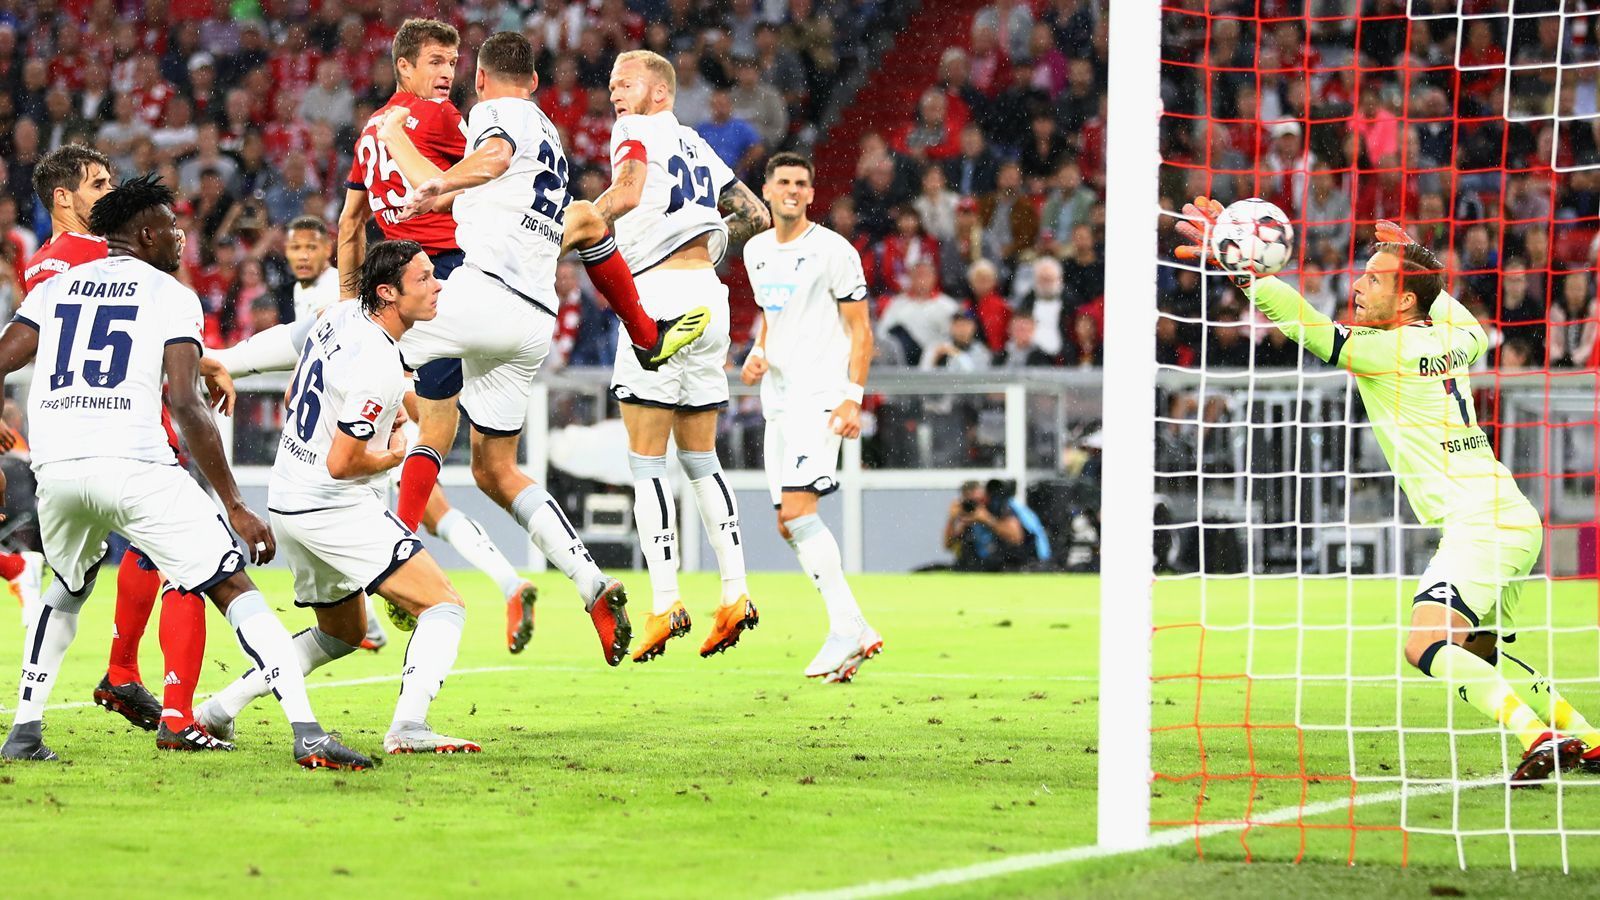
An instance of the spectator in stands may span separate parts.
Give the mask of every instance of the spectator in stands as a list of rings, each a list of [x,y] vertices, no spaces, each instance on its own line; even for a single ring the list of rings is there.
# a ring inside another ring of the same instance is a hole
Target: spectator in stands
[[[239,166],[229,187],[229,192],[236,197],[263,197],[266,191],[279,180],[278,174],[266,157],[265,142],[259,131],[253,129],[246,132],[237,155]]]
[[[955,237],[957,194],[948,190],[944,170],[938,166],[930,166],[923,172],[921,193],[913,201],[913,207],[920,218],[923,228],[927,234],[942,245]]]
[[[1593,369],[1597,363],[1596,353],[1600,335],[1600,306],[1596,300],[1595,290],[1586,271],[1572,271],[1559,276],[1560,298],[1550,307],[1547,343],[1549,350],[1549,364],[1551,368],[1576,368]]]
[[[1274,327],[1268,327],[1260,338],[1254,345],[1254,363],[1257,368],[1296,368],[1301,364],[1301,347],[1279,329]]]
[[[76,115],[71,97],[65,88],[57,84],[47,92],[45,100],[46,110],[46,117],[41,123],[42,144],[49,150],[57,149],[64,143],[70,143],[73,134],[93,133],[94,130],[90,124]]]
[[[1292,275],[1286,275],[1286,279],[1297,283],[1298,290],[1314,308],[1337,321],[1346,318],[1346,298],[1340,295],[1334,288],[1334,282],[1327,277],[1320,264],[1314,260],[1302,261],[1297,279]]]
[[[1526,271],[1526,263],[1520,258],[1513,257],[1507,259],[1501,285],[1502,291],[1497,319],[1501,335],[1506,342],[1519,341],[1529,349],[1529,359],[1544,360],[1546,307],[1543,289],[1545,279],[1542,273],[1530,273]]]
[[[948,183],[958,195],[970,197],[986,194],[994,190],[999,166],[999,157],[989,148],[982,128],[977,123],[969,123],[961,130],[959,154],[944,164]]]
[[[1028,3],[1017,0],[998,0],[980,9],[974,17],[972,27],[975,34],[978,29],[991,29],[1000,35],[1005,54],[1011,59],[1018,60],[1027,58],[1033,23],[1033,15]]]
[[[1091,224],[1094,209],[1098,201],[1098,194],[1083,183],[1080,169],[1075,160],[1069,158],[1056,169],[1041,212],[1041,249],[1048,253],[1057,253],[1056,241],[1064,237],[1069,237],[1077,226]]]
[[[1103,350],[1097,318],[1089,312],[1080,310],[1073,316],[1072,327],[1072,338],[1065,357],[1065,364],[1082,368],[1097,368],[1103,366]]]
[[[1492,298],[1498,295],[1499,254],[1491,245],[1487,228],[1480,224],[1471,226],[1466,230],[1464,245],[1457,263],[1457,271],[1460,275],[1460,292],[1473,294],[1482,298]]]
[[[1025,368],[1060,366],[1060,358],[1047,353],[1038,347],[1036,340],[1036,324],[1032,316],[1017,314],[1011,318],[1009,325],[1009,335],[1003,348],[995,357],[995,368],[1013,370]]]
[[[801,118],[807,115],[807,90],[805,69],[796,53],[781,42],[778,26],[774,22],[764,21],[757,26],[755,39],[757,67],[761,74],[762,80],[778,91],[785,103],[791,118]]]
[[[1249,325],[1243,322],[1240,310],[1233,302],[1223,302],[1215,305],[1210,317],[1209,339],[1204,349],[1203,365],[1208,368],[1244,368],[1250,365],[1252,354],[1252,343],[1249,336]]]
[[[748,179],[765,154],[760,135],[751,123],[734,115],[732,98],[729,90],[718,88],[712,92],[710,119],[695,129],[719,157],[742,178]]]
[[[999,249],[1002,259],[1011,266],[1023,251],[1032,249],[1039,232],[1038,212],[1023,190],[1021,169],[1016,162],[1007,161],[1002,163],[998,171],[995,190],[981,197],[978,204],[979,216],[983,222],[985,231]]]
[[[908,288],[903,292],[892,296],[882,309],[878,319],[877,334],[879,341],[897,347],[906,365],[918,365],[927,349],[947,342],[951,319],[961,308],[958,302],[938,289],[937,273],[932,261],[924,259],[911,268]]]
[[[231,182],[238,169],[237,163],[230,157],[221,152],[219,143],[220,131],[218,124],[208,122],[200,125],[196,132],[196,154],[179,167],[180,185],[183,194],[193,195],[200,191],[202,173],[207,170],[215,171],[224,183]]]
[[[1069,344],[1069,332],[1072,308],[1067,302],[1063,292],[1063,276],[1061,263],[1053,257],[1043,256],[1032,262],[1032,289],[1023,296],[1017,307],[1017,314],[1030,317],[1036,324],[1035,345],[1051,357],[1063,357]]]
[[[218,84],[214,58],[209,52],[201,51],[189,57],[187,64],[190,86],[188,94],[193,104],[195,116],[198,121],[214,120],[221,111],[223,104],[223,95]]]
[[[1306,172],[1311,164],[1302,143],[1301,127],[1298,122],[1278,122],[1269,129],[1270,143],[1258,166],[1261,176],[1257,190],[1263,198],[1275,203],[1293,219],[1299,219],[1306,192]]]
[[[1066,295],[1073,304],[1081,305],[1090,302],[1104,295],[1104,264],[1093,228],[1087,225],[1079,225],[1071,232],[1069,249],[1062,263],[1063,281]]]
[[[711,100],[712,88],[700,74],[700,55],[692,50],[687,50],[677,55],[676,70],[678,74],[677,90],[674,102],[674,113],[681,123],[692,128],[697,128],[711,118]]]
[[[1006,53],[1001,46],[996,28],[975,22],[972,32],[969,50],[969,64],[970,80],[974,88],[986,98],[992,99],[1010,82],[1010,78]]]
[[[47,62],[40,57],[29,57],[22,67],[22,82],[20,90],[16,91],[16,110],[19,118],[28,118],[36,123],[45,117],[45,95],[49,87]]]
[[[1067,58],[1057,46],[1050,26],[1042,21],[1033,25],[1029,36],[1027,53],[1014,63],[1029,70],[1031,85],[1049,98],[1054,98],[1063,91],[1067,83],[1069,66]]]
[[[830,17],[816,10],[812,0],[790,0],[788,17],[785,27],[785,43],[796,51],[807,71],[811,101],[814,106],[820,106],[831,92],[833,79],[838,68],[838,58],[834,46],[834,23]]]
[[[578,276],[577,266],[571,262],[560,262],[556,268],[555,289],[559,301],[558,330],[553,345],[551,359],[557,369],[566,366],[608,366],[613,363],[616,349],[617,318],[609,309],[600,304],[592,292],[585,288]]]
[[[988,99],[970,82],[970,61],[966,52],[959,47],[948,47],[941,56],[936,85],[946,96],[948,112],[953,126],[963,126],[973,119],[975,110],[981,109]]]
[[[86,71],[84,88],[78,93],[75,104],[75,114],[87,123],[96,123],[112,117],[114,96],[109,83],[109,72],[102,66],[91,66]],[[0,93],[10,93],[4,88],[0,88]]]
[[[1064,92],[1055,100],[1053,108],[1058,121],[1063,129],[1070,133],[1076,133],[1097,113],[1103,92],[1096,80],[1093,63],[1087,59],[1079,58],[1071,61],[1068,70],[1068,83]]]
[[[4,162],[6,178],[5,188],[16,201],[18,221],[27,228],[35,225],[32,177],[40,155],[39,144],[39,129],[32,118],[18,118],[12,136],[12,149]]]
[[[959,134],[949,121],[946,96],[938,88],[930,88],[920,96],[916,120],[905,127],[894,143],[894,149],[920,164],[930,162],[938,163],[958,156],[960,152]]]
[[[738,57],[735,63],[735,84],[730,93],[733,105],[733,115],[754,124],[764,146],[771,148],[779,148],[787,137],[789,125],[788,110],[781,95],[772,87],[761,81],[757,64],[753,57]]]
[[[1013,313],[1010,305],[999,292],[999,272],[994,264],[985,259],[980,259],[969,266],[966,272],[966,284],[970,307],[975,314],[980,328],[980,337],[992,351],[998,352],[1003,348],[1009,331],[1009,323]]]
[[[1341,183],[1342,178],[1326,168],[1318,168],[1313,172],[1303,218],[1306,245],[1316,242],[1328,242],[1341,257],[1348,253],[1351,234],[1351,217],[1353,213],[1349,194]]]
[[[1048,99],[1043,92],[1034,87],[1026,69],[1019,67],[1011,70],[1011,81],[987,106],[980,120],[990,141],[1006,156],[1011,157],[1021,152],[1029,137],[1030,124],[1035,115],[1048,110]]]
[[[273,225],[284,225],[307,211],[307,205],[318,196],[318,189],[306,180],[308,169],[303,152],[293,151],[286,158],[281,177],[267,190],[264,202],[268,222]]]
[[[921,220],[914,207],[907,206],[898,208],[895,214],[896,230],[884,238],[880,245],[878,268],[886,290],[891,293],[903,293],[908,281],[908,273],[913,266],[924,260],[931,260],[937,269],[939,262],[939,246],[937,241],[923,231]]]
[[[175,159],[195,151],[197,143],[198,130],[192,118],[192,103],[186,96],[178,95],[173,97],[168,103],[167,113],[160,126],[151,133],[150,137],[157,151],[165,159]]]
[[[301,100],[300,114],[303,119],[313,122],[324,122],[336,128],[345,128],[353,122],[355,96],[336,60],[329,59],[322,62],[318,67],[317,83],[306,91]]]
[[[958,311],[949,322],[943,339],[926,348],[919,362],[919,368],[924,371],[944,370],[949,372],[966,373],[985,371],[992,366],[992,354],[988,347],[979,339],[976,319],[970,311],[962,309]]]
[[[1069,160],[1070,146],[1066,138],[1057,128],[1055,120],[1042,110],[1032,118],[1030,138],[1022,146],[1019,162],[1023,176],[1030,180],[1030,192],[1035,194],[1042,193],[1044,179],[1055,174],[1064,162]]]
[[[1180,339],[1179,323],[1169,315],[1161,315],[1156,322],[1156,360],[1157,364],[1193,368],[1195,361],[1195,353],[1192,342]]]
[[[864,177],[857,179],[853,193],[859,228],[874,242],[887,236],[893,227],[894,212],[899,206],[899,197],[894,188],[895,168],[894,161],[887,157],[881,157],[869,167]]]
[[[96,135],[96,148],[111,158],[115,169],[126,172],[134,139],[150,136],[150,128],[136,118],[134,99],[130,93],[118,94],[114,102],[114,120],[100,126]]]
[[[1543,358],[1542,354],[1521,337],[1506,339],[1498,351],[1495,368],[1502,372],[1530,371],[1540,367],[1537,361]]]

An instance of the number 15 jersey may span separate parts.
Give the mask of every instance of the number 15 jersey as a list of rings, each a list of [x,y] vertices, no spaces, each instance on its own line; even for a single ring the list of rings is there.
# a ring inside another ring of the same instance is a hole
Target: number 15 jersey
[[[203,313],[197,295],[168,274],[132,256],[115,256],[79,265],[38,285],[18,308],[13,321],[40,333],[27,405],[33,468],[52,462],[93,457],[129,458],[171,465],[177,461],[162,423],[162,387],[166,346],[187,341],[199,351]]]
[[[613,169],[629,158],[647,163],[647,173],[640,204],[615,222],[617,246],[634,275],[646,271],[666,259],[671,253],[699,236],[710,234],[710,253],[713,263],[720,263],[728,245],[728,230],[717,207],[718,197],[737,177],[696,132],[680,124],[670,110],[647,115],[626,115],[617,119],[612,132],[611,155]]]

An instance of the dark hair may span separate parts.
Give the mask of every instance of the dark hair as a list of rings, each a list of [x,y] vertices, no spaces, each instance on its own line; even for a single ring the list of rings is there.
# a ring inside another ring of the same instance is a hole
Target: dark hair
[[[94,204],[90,218],[90,229],[95,235],[110,236],[121,233],[140,215],[152,208],[171,205],[175,199],[173,191],[163,183],[157,173],[148,174],[125,180]]]
[[[405,269],[412,259],[424,250],[418,242],[407,240],[386,240],[377,243],[368,248],[365,260],[360,269],[360,288],[359,297],[363,311],[370,314],[379,311],[385,302],[378,294],[378,286],[386,285],[399,290]]]
[[[286,228],[285,233],[301,230],[307,230],[314,231],[324,238],[328,237],[331,233],[325,221],[320,217],[313,215],[302,215],[290,221]]]
[[[786,166],[793,167],[803,167],[807,172],[810,178],[814,179],[815,173],[813,162],[808,158],[795,152],[784,151],[775,154],[768,159],[765,168],[765,178],[770,179],[777,168]]]
[[[1372,254],[1386,253],[1396,256],[1401,260],[1400,270],[1397,274],[1396,287],[1397,294],[1409,291],[1417,296],[1419,314],[1424,316],[1444,288],[1444,267],[1432,251],[1418,243],[1378,242],[1372,246]]]
[[[451,48],[458,47],[460,40],[459,34],[453,26],[437,20],[422,18],[412,18],[404,21],[394,36],[392,43],[392,60],[396,66],[402,58],[415,65],[425,44],[436,43]]]
[[[520,32],[497,32],[486,39],[480,48],[478,57],[480,66],[499,77],[512,80],[530,80],[534,73],[534,54],[530,43]]]
[[[66,144],[42,156],[37,163],[33,175],[33,185],[35,192],[48,210],[53,207],[53,195],[56,188],[64,188],[70,192],[78,189],[89,167],[97,164],[105,167],[109,174],[112,167],[109,158],[101,152],[79,144]]]

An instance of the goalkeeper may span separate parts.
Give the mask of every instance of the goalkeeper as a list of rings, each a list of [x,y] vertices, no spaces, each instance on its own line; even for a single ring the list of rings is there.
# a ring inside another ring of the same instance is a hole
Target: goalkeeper
[[[1484,330],[1466,308],[1445,292],[1443,267],[1432,253],[1390,222],[1378,222],[1374,250],[1353,287],[1354,325],[1337,324],[1309,304],[1295,289],[1274,277],[1234,276],[1256,306],[1285,334],[1322,360],[1351,372],[1383,453],[1419,521],[1443,532],[1415,594],[1405,654],[1409,663],[1428,676],[1447,681],[1464,701],[1517,735],[1525,752],[1513,776],[1513,785],[1546,781],[1557,767],[1600,773],[1600,734],[1562,697],[1546,677],[1496,644],[1515,641],[1514,617],[1523,582],[1540,556],[1544,525],[1475,421],[1466,371],[1489,346]],[[1178,257],[1199,261],[1204,255],[1204,234],[1193,222],[1214,221],[1223,208],[1219,202],[1200,196],[1183,211],[1195,221],[1178,221],[1178,232],[1193,244],[1178,249]]]

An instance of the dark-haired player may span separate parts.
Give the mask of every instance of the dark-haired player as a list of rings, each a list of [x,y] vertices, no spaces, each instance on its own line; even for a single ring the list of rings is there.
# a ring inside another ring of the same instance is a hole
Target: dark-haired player
[[[427,709],[455,662],[465,616],[462,601],[432,556],[385,506],[384,476],[404,459],[405,441],[398,427],[407,383],[396,344],[415,323],[435,318],[440,285],[421,246],[411,241],[383,241],[370,248],[362,267],[359,301],[337,304],[319,319],[295,323],[302,350],[289,395],[286,423],[269,484],[269,510],[282,553],[295,579],[295,605],[315,609],[318,625],[295,635],[294,643],[302,673],[355,651],[367,629],[366,594],[376,592],[416,623],[406,651],[397,710],[384,742],[386,752],[478,752],[477,743],[436,733],[426,722]],[[248,703],[272,690],[260,669],[250,671],[201,706],[200,723],[218,736],[232,737],[235,717]]]
[[[206,401],[197,388],[202,312],[197,295],[175,279],[184,239],[171,207],[173,194],[152,175],[124,182],[93,205],[89,227],[107,239],[109,258],[83,264],[29,294],[0,338],[0,378],[33,361],[28,413],[42,540],[56,578],[28,624],[16,718],[0,754],[9,759],[56,760],[42,739],[42,714],[105,552],[104,538],[113,530],[128,536],[179,589],[207,595],[227,617],[246,655],[267,674],[294,732],[293,756],[306,767],[367,768],[371,761],[339,743],[319,725],[310,707],[291,638],[244,571],[246,560],[269,562],[276,549],[271,530],[243,502]],[[175,461],[160,421],[162,375],[168,382],[168,407],[200,469],[220,498],[228,523],[245,542],[245,553],[235,545],[218,507]],[[190,725],[192,749],[232,749]]]
[[[190,749],[190,742],[183,739],[193,722],[193,698],[203,663],[206,634],[204,599],[172,589],[161,591],[161,574],[145,555],[131,546],[121,559],[118,570],[113,632],[107,672],[93,692],[94,702],[145,729],[157,731],[157,745],[164,749]],[[77,265],[107,258],[106,238],[88,234],[92,205],[111,190],[110,162],[102,153],[82,146],[68,144],[43,157],[33,173],[35,191],[51,212],[52,235],[28,263],[26,288],[29,292],[47,280]],[[158,634],[164,657],[163,697],[160,703],[143,684],[138,664],[139,647],[158,593],[163,597]],[[174,455],[181,456],[178,441],[164,405],[160,417]]]
[[[1378,222],[1376,245],[1353,287],[1353,325],[1338,324],[1310,305],[1294,288],[1276,278],[1237,278],[1255,304],[1278,328],[1318,358],[1351,372],[1380,447],[1418,520],[1441,530],[1440,542],[1415,592],[1404,652],[1408,662],[1424,674],[1447,682],[1461,699],[1517,736],[1525,752],[1512,778],[1513,787],[1544,781],[1556,770],[1578,767],[1600,772],[1600,733],[1558,693],[1548,678],[1498,646],[1515,640],[1515,615],[1523,585],[1538,560],[1543,538],[1542,521],[1476,421],[1468,377],[1469,368],[1488,348],[1487,335],[1468,309],[1444,291],[1444,268],[1436,256],[1390,222]],[[1205,236],[1194,222],[1215,221],[1222,204],[1201,196],[1185,207],[1178,231],[1194,245],[1178,248],[1180,258],[1199,259]]]

